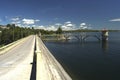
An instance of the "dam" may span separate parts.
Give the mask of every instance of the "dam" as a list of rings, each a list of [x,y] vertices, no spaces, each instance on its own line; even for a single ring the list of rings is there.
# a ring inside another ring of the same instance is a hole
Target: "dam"
[[[41,39],[37,36],[36,37],[36,57],[37,55],[36,59],[37,57],[36,64],[37,62],[36,67],[37,65],[37,69],[36,72],[37,70],[36,76],[37,80],[73,80],[71,78],[63,68],[60,64],[50,52],[43,43]]]
[[[22,39],[16,41],[0,48],[0,80],[72,80],[72,79],[64,69],[61,65],[51,53],[46,47],[40,38],[36,35],[33,35],[26,37]],[[36,56],[36,58],[33,57]],[[34,70],[33,68],[34,66]]]

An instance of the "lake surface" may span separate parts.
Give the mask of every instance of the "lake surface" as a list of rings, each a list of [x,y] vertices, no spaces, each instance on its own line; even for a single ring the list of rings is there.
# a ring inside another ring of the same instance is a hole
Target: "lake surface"
[[[77,40],[64,41],[52,42],[44,42],[45,44],[51,52],[62,65],[64,68],[69,74],[72,78],[74,80],[120,80],[120,32],[110,32],[109,34],[109,38],[108,42],[104,42],[104,43],[97,40],[96,38],[92,37],[87,38],[85,42],[81,42]],[[95,32],[94,34],[96,34]]]

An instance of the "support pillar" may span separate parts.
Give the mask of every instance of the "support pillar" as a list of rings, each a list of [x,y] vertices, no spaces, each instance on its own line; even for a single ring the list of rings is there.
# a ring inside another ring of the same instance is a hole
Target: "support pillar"
[[[108,35],[109,37],[108,30],[104,29],[103,29],[102,32],[102,41],[108,41]]]

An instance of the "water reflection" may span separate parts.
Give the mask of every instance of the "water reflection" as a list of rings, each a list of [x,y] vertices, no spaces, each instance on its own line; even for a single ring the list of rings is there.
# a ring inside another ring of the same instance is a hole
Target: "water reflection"
[[[110,33],[109,40],[110,41],[104,41],[104,42],[96,40],[96,38],[92,37],[87,38],[87,40],[83,42],[79,41],[81,40],[74,39],[66,41],[46,42],[46,45],[56,58],[63,65],[64,65],[65,70],[70,74],[73,79],[74,80],[120,80],[120,76],[119,78],[120,72],[120,38],[120,33]]]
[[[102,48],[103,52],[107,53],[108,49],[109,45],[108,47],[108,41],[102,41]]]

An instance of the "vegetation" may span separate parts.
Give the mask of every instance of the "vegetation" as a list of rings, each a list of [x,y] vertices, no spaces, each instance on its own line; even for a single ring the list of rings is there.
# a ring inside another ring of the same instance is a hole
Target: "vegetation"
[[[5,45],[17,40],[25,37],[33,34],[37,34],[41,33],[42,35],[45,34],[54,34],[57,32],[55,31],[51,31],[40,29],[35,29],[32,27],[33,28],[29,28],[23,27],[15,26],[15,24],[7,24],[6,27],[2,27],[4,26],[0,25],[0,46]],[[60,28],[57,33],[61,33],[61,32]]]
[[[5,45],[12,42],[24,37],[29,36],[27,35],[35,34],[35,33],[34,29],[27,28],[23,28],[18,26],[15,26],[15,24],[7,24],[6,28],[2,28],[1,26],[0,31],[0,45]]]
[[[56,32],[56,34],[62,34],[62,29],[63,28],[59,27]]]
[[[55,31],[49,31],[41,29],[35,29],[32,27],[33,28],[29,28],[23,27],[15,26],[15,24],[7,24],[6,27],[2,28],[4,27],[1,27],[3,25],[0,25],[0,47],[1,45],[5,45],[17,40],[24,37],[28,36],[32,34],[36,34],[41,33],[41,35],[46,34],[55,34],[55,33],[59,35],[59,37],[61,33],[62,34],[64,32],[98,32],[99,31],[100,32],[102,30],[75,30],[67,31],[63,31],[61,27],[60,27]],[[118,30],[108,30],[111,31],[120,31]]]

